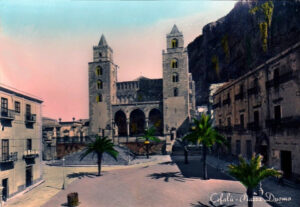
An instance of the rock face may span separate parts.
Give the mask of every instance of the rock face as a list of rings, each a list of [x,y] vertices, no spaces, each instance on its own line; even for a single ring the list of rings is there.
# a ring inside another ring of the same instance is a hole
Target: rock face
[[[300,0],[288,1],[276,1],[243,1],[237,2],[235,6],[229,14],[215,22],[207,24],[203,29],[202,35],[198,36],[195,40],[188,45],[189,65],[190,70],[196,83],[196,99],[197,105],[208,104],[209,84],[223,82],[236,78],[254,68],[269,58],[275,55],[299,41],[300,41]],[[268,22],[261,6],[267,2],[271,7],[272,14],[269,24],[266,31],[261,28],[263,22]],[[263,43],[263,38],[266,34],[267,48],[264,52]],[[252,8],[258,8],[257,10]]]

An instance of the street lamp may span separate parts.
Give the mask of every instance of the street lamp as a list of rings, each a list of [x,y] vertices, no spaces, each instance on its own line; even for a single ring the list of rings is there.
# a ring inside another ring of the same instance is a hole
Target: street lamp
[[[65,163],[65,158],[63,158],[62,161],[62,166],[63,170],[62,168],[63,174],[63,181],[62,190],[65,190],[65,177],[64,173],[65,175],[64,171]]]
[[[150,141],[148,139],[144,141],[144,143],[146,146],[146,154],[148,160],[149,158],[149,147]]]

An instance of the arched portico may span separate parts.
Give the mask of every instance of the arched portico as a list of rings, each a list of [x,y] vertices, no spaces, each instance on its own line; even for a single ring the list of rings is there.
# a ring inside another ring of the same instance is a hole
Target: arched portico
[[[134,109],[130,114],[130,125],[129,123],[130,129],[130,136],[135,136],[142,135],[144,133],[145,127],[145,115],[143,111],[139,109]]]
[[[155,134],[158,135],[162,135],[163,133],[163,117],[161,111],[156,108],[153,108],[149,113],[149,127],[155,127],[156,131]]]
[[[127,131],[126,114],[121,110],[120,110],[115,113],[114,121],[117,126],[118,130],[118,136],[127,136]]]

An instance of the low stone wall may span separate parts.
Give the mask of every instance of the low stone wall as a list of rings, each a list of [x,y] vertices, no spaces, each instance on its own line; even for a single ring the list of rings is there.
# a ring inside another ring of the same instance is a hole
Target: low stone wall
[[[72,153],[82,150],[84,147],[85,149],[85,144],[81,143],[65,143],[63,144],[57,144],[56,149],[57,154],[57,158],[60,159],[65,156]]]
[[[146,155],[146,147],[144,143],[145,142],[131,142],[127,143],[122,144],[127,147],[131,152],[137,155]],[[164,140],[163,142],[155,143],[150,143],[149,146],[149,154],[166,154],[166,144]]]

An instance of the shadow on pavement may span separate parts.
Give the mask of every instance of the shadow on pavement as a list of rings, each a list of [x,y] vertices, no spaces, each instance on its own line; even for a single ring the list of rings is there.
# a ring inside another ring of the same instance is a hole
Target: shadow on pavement
[[[195,204],[191,204],[192,207],[233,207],[237,205],[232,204],[234,205],[222,205],[224,204],[220,205],[214,205],[210,200],[209,205],[204,204],[199,201]]]
[[[158,164],[160,165],[175,165],[176,163],[172,161],[168,161],[164,162]]]
[[[171,156],[172,161],[176,164],[184,177],[189,178],[202,178],[202,161],[200,157],[198,158],[200,159],[191,159],[189,160],[189,164],[185,164],[184,161],[184,156]],[[209,165],[207,165],[207,170],[208,178],[211,179],[230,180],[234,180],[231,178],[227,175],[219,171],[215,168]]]
[[[86,177],[93,178],[98,176],[94,173],[80,172],[78,173],[72,173],[67,175],[68,178],[76,178],[80,179]]]
[[[172,179],[176,181],[183,182],[185,182],[185,179],[180,172],[165,172],[163,173],[154,173],[147,176],[150,177],[153,179],[164,179],[165,182],[169,182],[171,178]]]

